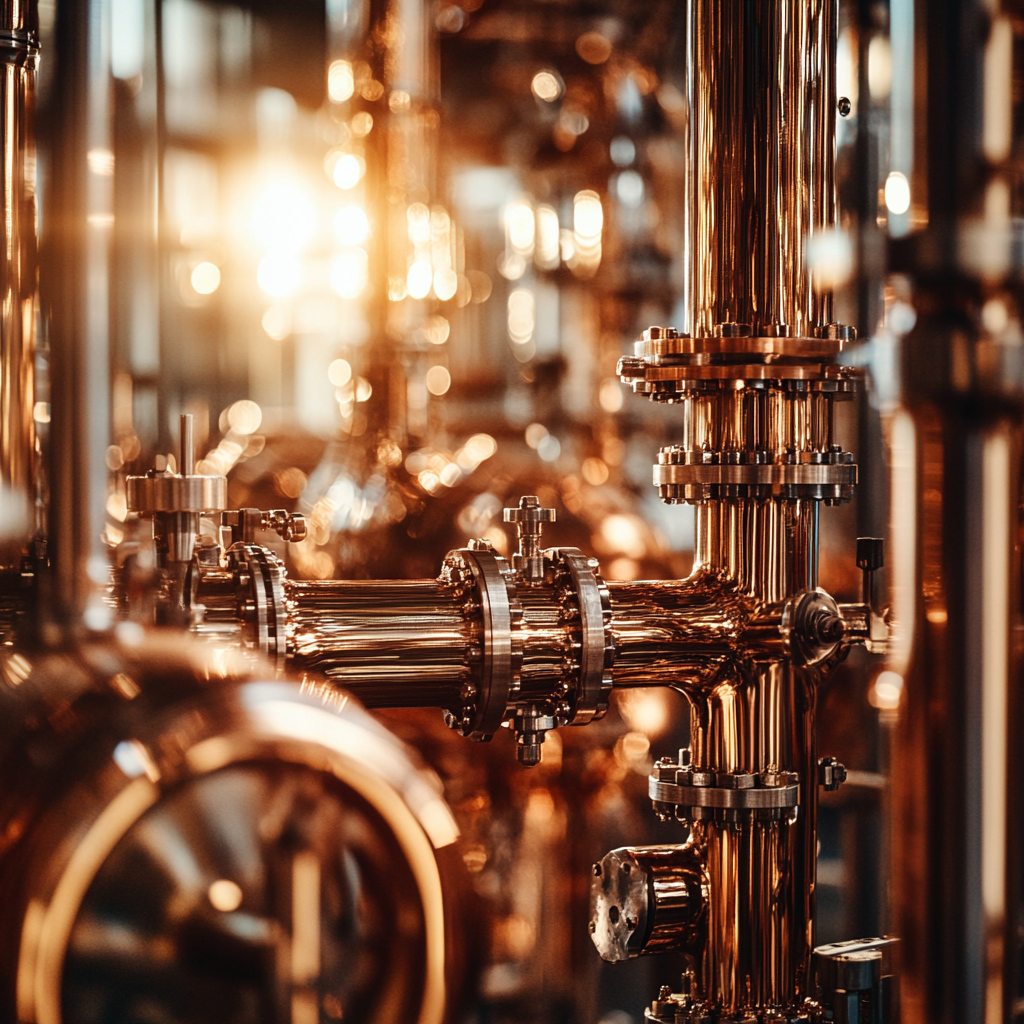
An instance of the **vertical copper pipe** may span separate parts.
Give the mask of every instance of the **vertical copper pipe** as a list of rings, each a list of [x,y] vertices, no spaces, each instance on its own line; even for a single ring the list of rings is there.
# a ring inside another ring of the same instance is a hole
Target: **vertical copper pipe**
[[[35,434],[33,412],[37,268],[36,213],[35,85],[38,50],[36,4],[8,0],[0,6],[0,170],[3,192],[2,245],[0,249],[0,521],[0,568],[14,566],[32,526],[31,510],[36,494]]]
[[[754,329],[785,324],[794,335],[805,335],[832,319],[832,296],[814,291],[806,261],[806,237],[835,223],[834,157],[836,0],[719,3],[715,0],[689,0],[686,17],[691,51],[686,83],[690,108],[686,216],[684,305],[690,314],[682,329],[697,335],[709,335],[722,323],[750,324]]]

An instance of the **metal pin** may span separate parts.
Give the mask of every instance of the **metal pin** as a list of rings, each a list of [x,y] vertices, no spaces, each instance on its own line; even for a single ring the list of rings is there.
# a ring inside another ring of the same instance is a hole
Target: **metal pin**
[[[190,476],[194,474],[194,447],[193,418],[192,414],[181,414],[180,419],[180,456],[179,463],[181,475]]]

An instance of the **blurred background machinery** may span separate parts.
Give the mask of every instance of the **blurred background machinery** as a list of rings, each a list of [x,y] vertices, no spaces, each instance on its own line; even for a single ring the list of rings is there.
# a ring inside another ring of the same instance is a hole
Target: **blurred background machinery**
[[[5,1003],[20,1021],[438,1019],[565,1022],[870,1020],[985,1024],[1024,1018],[1018,689],[1020,383],[1018,149],[1020,11],[1008,2],[609,3],[118,0],[45,1],[3,7],[5,204],[0,382],[0,604],[6,779],[0,869],[16,899],[4,919]],[[352,691],[438,773],[449,813],[429,773],[340,693]]]

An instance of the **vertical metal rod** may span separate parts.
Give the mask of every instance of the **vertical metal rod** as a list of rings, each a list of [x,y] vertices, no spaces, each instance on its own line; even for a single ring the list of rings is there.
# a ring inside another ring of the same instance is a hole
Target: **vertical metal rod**
[[[4,4],[0,10],[0,116],[4,122],[0,138],[0,176],[2,180],[3,243],[0,247],[0,452],[0,568],[16,566],[32,526],[30,511],[36,490],[34,407],[35,310],[37,249],[36,238],[35,86],[38,45],[36,3]]]
[[[808,588],[813,589],[818,586],[819,562],[819,523],[820,505],[819,501],[812,501],[810,510],[812,519],[810,527],[810,536],[808,544],[809,565],[808,576]]]
[[[50,472],[54,599],[59,613],[73,619],[85,613],[87,623],[104,626],[110,615],[96,589],[106,582],[107,562],[103,540],[107,483],[105,454],[109,441],[109,257],[113,224],[113,159],[110,124],[109,0],[83,0],[58,5],[55,33],[56,77],[50,113],[52,148],[52,186],[47,197],[48,220],[44,226],[44,294],[50,313],[52,411]]]
[[[194,474],[194,441],[193,414],[180,414],[180,449],[179,472],[186,477]]]

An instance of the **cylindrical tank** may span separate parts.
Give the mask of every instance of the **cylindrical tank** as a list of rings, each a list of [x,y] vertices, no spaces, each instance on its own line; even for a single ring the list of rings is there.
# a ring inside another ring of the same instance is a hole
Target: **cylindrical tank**
[[[232,666],[204,645],[186,643],[179,635],[90,645],[63,653],[7,655],[0,666],[2,796],[0,800],[0,884],[7,895],[0,916],[0,1017],[41,1024],[158,1020],[187,1022],[406,1021],[441,1024],[457,1011],[473,949],[462,899],[458,831],[434,777],[414,764],[408,751],[341,691],[306,692],[298,683],[260,678]]]

